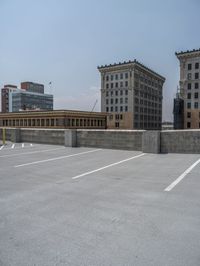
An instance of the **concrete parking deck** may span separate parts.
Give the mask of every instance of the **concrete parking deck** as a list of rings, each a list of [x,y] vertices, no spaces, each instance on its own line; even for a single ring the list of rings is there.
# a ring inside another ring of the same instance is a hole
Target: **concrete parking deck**
[[[20,266],[89,265],[153,265],[181,265],[199,266],[200,260],[200,163],[198,154],[142,154],[141,152],[84,148],[65,148],[61,146],[57,146],[30,144],[10,144],[0,149],[0,266]]]

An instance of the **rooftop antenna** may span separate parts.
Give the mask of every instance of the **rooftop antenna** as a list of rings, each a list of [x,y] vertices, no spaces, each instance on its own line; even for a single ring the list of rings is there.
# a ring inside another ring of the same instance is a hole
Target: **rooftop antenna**
[[[98,101],[97,98],[91,111],[92,113]]]

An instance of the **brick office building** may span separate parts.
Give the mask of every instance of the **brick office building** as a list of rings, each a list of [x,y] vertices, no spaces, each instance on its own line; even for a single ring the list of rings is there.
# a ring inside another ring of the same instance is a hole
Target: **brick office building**
[[[162,117],[162,95],[163,85],[165,81],[164,77],[143,65],[136,60],[127,62],[110,65],[108,65],[97,67],[101,74],[101,111],[106,112],[110,114],[107,122],[108,128],[135,129],[161,129]]]
[[[181,52],[177,52],[175,53],[180,63],[180,93],[179,97],[183,100],[184,104],[183,109],[183,114],[184,118],[183,127],[185,129],[190,129],[188,128],[195,129],[200,128],[200,49],[196,50]]]

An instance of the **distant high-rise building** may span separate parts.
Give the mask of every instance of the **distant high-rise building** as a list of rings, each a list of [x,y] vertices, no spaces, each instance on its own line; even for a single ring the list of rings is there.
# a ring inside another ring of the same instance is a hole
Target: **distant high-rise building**
[[[200,128],[200,49],[196,50],[194,48],[194,50],[182,52],[177,52],[175,53],[180,62],[180,93],[181,97],[184,102],[184,128],[187,129],[191,128],[194,129]]]
[[[35,93],[31,92],[27,92],[23,90],[18,90],[20,91],[14,92],[12,94],[12,109],[10,109],[10,112],[16,112],[24,110],[53,110],[53,95],[47,94]]]
[[[24,82],[20,84],[22,89],[18,89],[17,86],[9,85],[5,85],[3,89],[1,90],[2,100],[2,112],[16,112],[24,110],[53,110],[53,95],[49,94],[44,94],[44,85],[30,82]]]
[[[135,60],[133,61],[126,62],[110,65],[108,65],[97,67],[101,74],[101,112],[108,112],[108,128],[119,128],[142,129],[161,129],[162,117],[162,95],[163,85],[165,81],[164,77]]]

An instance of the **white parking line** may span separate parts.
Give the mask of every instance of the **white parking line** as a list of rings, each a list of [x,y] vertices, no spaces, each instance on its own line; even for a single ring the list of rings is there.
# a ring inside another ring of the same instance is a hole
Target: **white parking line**
[[[200,163],[200,159],[199,159],[193,164],[185,171],[173,182],[166,188],[165,189],[164,191],[168,192],[172,190],[184,177],[192,171],[194,167],[198,165]]]
[[[31,142],[30,146],[32,147],[33,145]]]
[[[87,172],[84,173],[76,176],[72,177],[72,179],[77,179],[84,176],[89,175],[96,172],[103,170],[107,168],[112,167],[117,165],[128,161],[131,160],[138,158],[145,155],[143,152],[142,154],[131,157],[120,161],[115,163],[110,164],[100,168]]]
[[[12,144],[11,148],[12,150],[15,146],[15,144]]]
[[[4,147],[4,146],[3,144],[0,148],[1,151]]]
[[[17,168],[19,167],[21,167],[37,164],[39,164],[52,161],[63,159],[76,156],[95,152],[102,150],[103,149],[95,149],[95,150],[83,152],[69,155],[57,157],[49,159],[38,161],[33,162],[19,165],[13,166]]]
[[[24,143],[22,143],[22,148],[24,148]]]
[[[18,153],[7,155],[1,155],[0,158],[7,157],[12,157],[22,155],[33,154],[38,153],[49,152],[58,150],[67,149],[64,147],[60,148],[50,149],[45,150],[35,151],[30,152]]]

